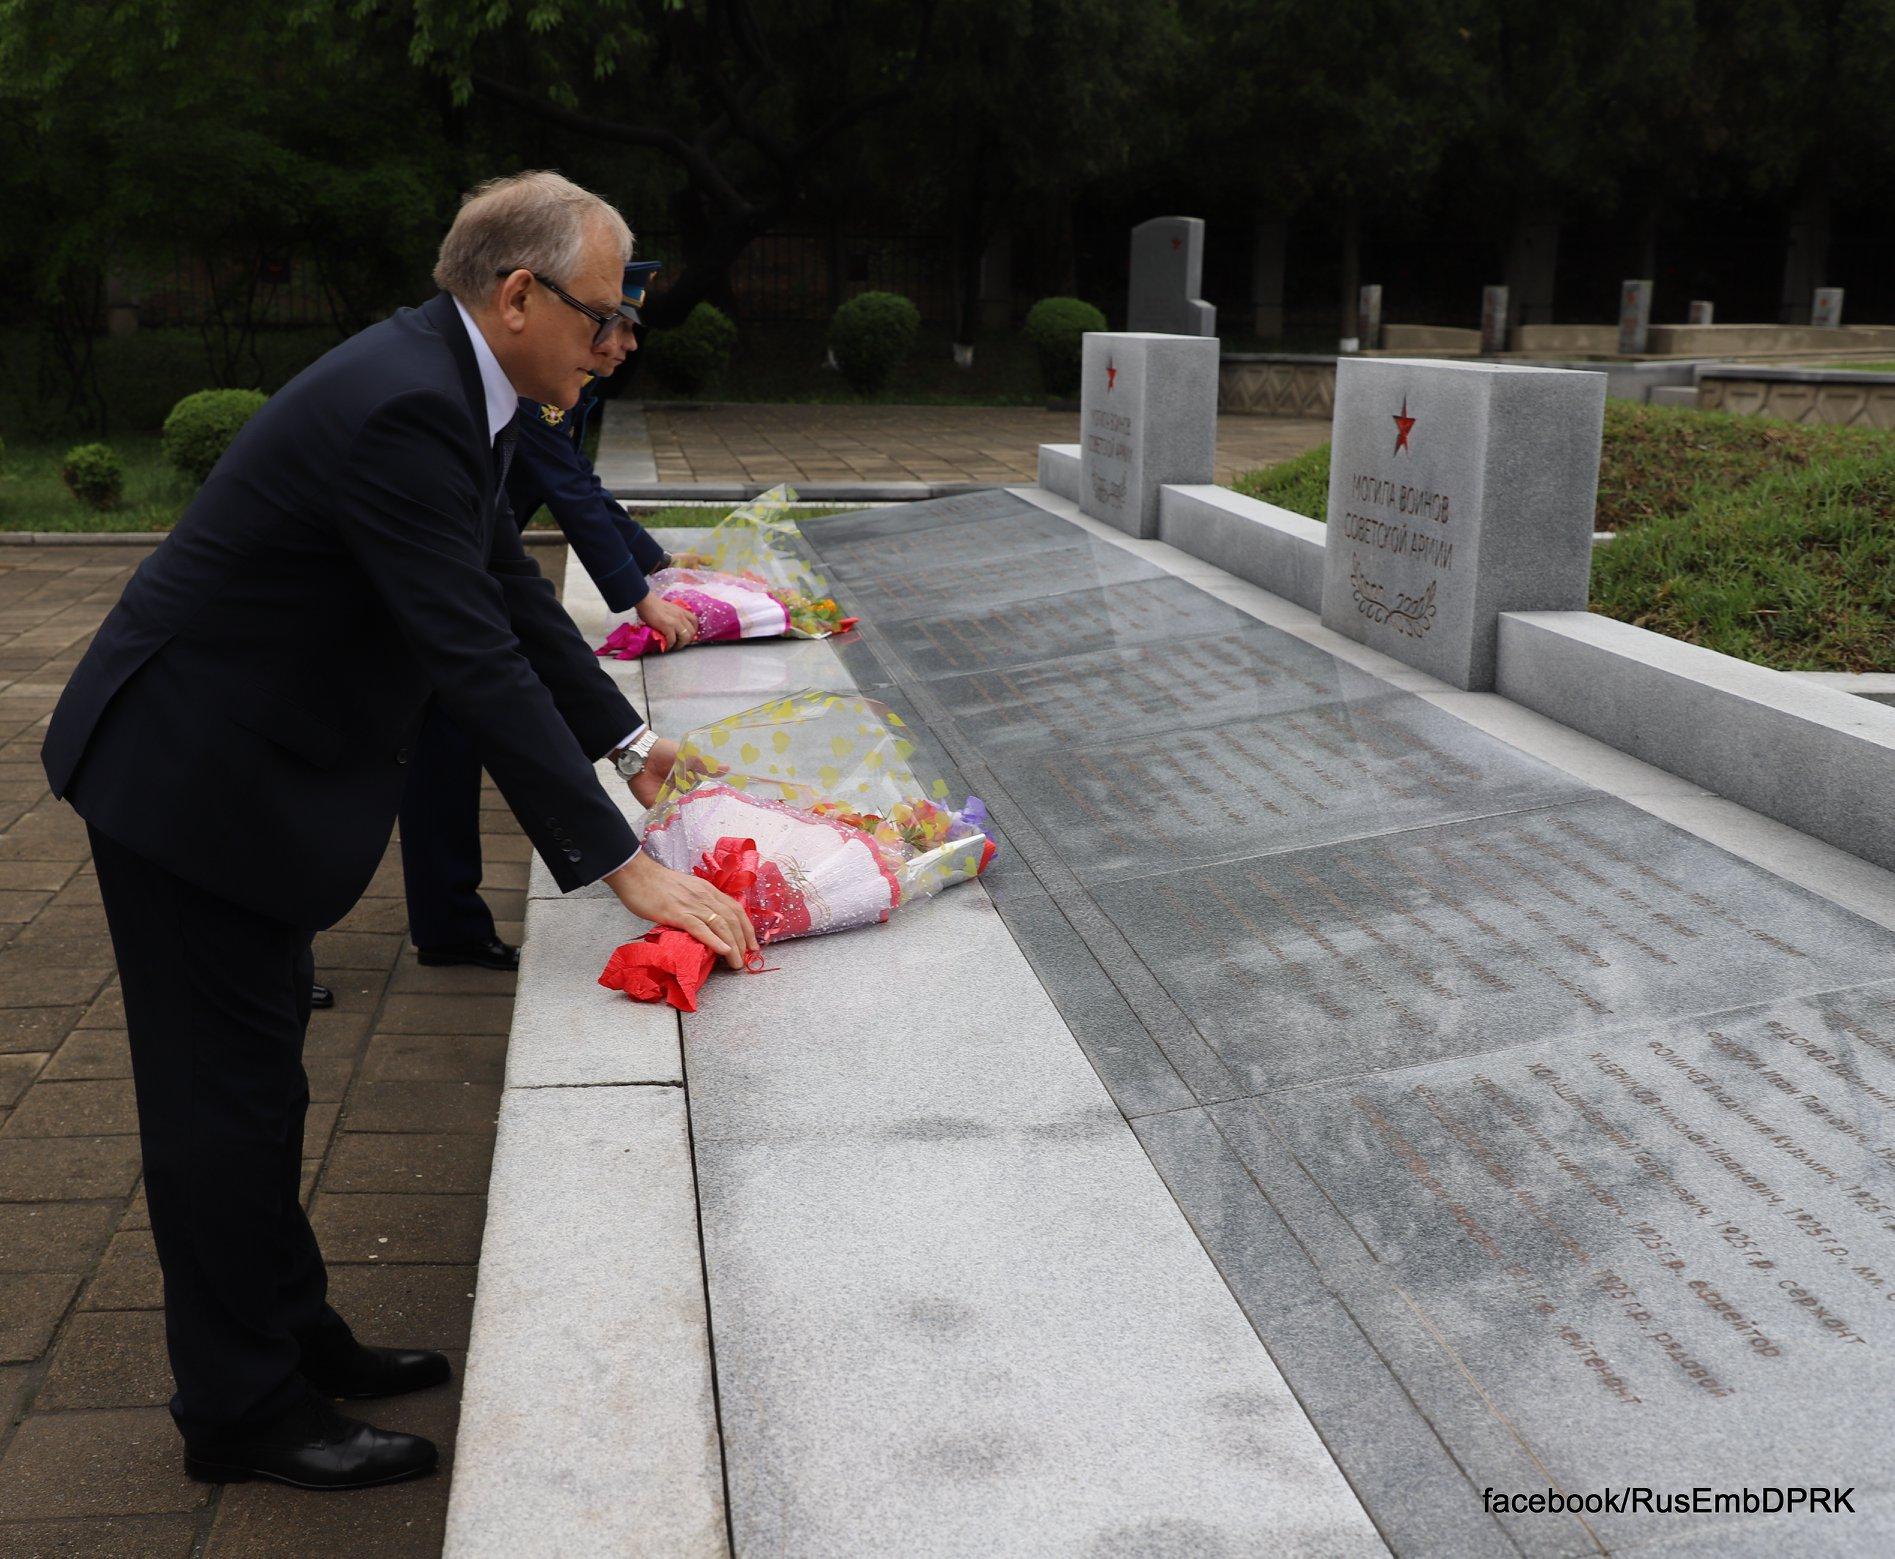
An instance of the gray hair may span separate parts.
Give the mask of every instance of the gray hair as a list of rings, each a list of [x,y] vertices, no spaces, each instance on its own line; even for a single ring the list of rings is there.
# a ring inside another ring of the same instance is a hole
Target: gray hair
[[[485,302],[498,284],[501,270],[524,268],[565,284],[576,271],[588,232],[601,225],[616,238],[622,265],[631,257],[634,239],[625,221],[611,204],[553,171],[535,170],[486,181],[464,196],[459,211],[440,249],[432,280],[471,309]]]

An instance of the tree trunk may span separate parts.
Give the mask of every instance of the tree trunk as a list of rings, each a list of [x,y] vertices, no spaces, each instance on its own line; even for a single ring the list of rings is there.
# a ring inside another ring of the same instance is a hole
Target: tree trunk
[[[1519,325],[1552,324],[1560,221],[1558,211],[1544,208],[1523,208],[1516,216],[1508,247],[1505,282],[1509,289],[1509,345],[1515,344]]]
[[[1827,190],[1813,180],[1805,189],[1793,211],[1789,227],[1779,317],[1781,324],[1810,325],[1814,290],[1826,284],[1830,227],[1830,204]]]
[[[1279,220],[1260,218],[1255,221],[1253,232],[1252,287],[1253,331],[1260,340],[1269,345],[1281,345],[1284,328],[1284,297],[1288,223]]]

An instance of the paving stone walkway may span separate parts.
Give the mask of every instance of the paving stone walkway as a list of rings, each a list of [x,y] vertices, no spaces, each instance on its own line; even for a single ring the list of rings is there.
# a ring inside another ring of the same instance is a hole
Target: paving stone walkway
[[[0,548],[0,1555],[436,1555],[440,1550],[450,1477],[332,1497],[255,1484],[216,1489],[186,1480],[165,1403],[172,1389],[163,1349],[160,1283],[140,1187],[133,1088],[111,948],[81,820],[47,793],[37,755],[44,724],[66,679],[145,547]],[[366,1418],[431,1436],[447,1450],[453,1441],[515,977],[486,971],[421,969],[407,944],[398,849],[393,843],[366,897],[315,945],[318,977],[337,991],[336,1009],[313,1015],[305,1054],[311,1090],[304,1191],[330,1267],[333,1303],[367,1341],[443,1347],[458,1366],[455,1384],[386,1404],[358,1404]],[[491,787],[483,796],[484,893],[509,941],[521,936],[529,845]],[[539,555],[550,578],[563,578],[564,551]]]
[[[648,402],[643,418],[658,481],[684,483],[744,481],[871,482],[1030,482],[1036,477],[1038,445],[1078,441],[1079,413],[1016,407],[709,404],[686,407]],[[1240,473],[1289,458],[1329,438],[1329,421],[1224,415],[1218,419],[1216,481],[1229,484]],[[607,411],[606,438],[637,421],[613,402]]]

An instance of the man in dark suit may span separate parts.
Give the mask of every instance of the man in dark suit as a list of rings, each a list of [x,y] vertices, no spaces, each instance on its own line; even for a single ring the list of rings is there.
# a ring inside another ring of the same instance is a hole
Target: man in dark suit
[[[50,785],[86,818],[123,988],[153,1234],[165,1280],[166,1327],[187,1471],[208,1480],[266,1477],[309,1487],[356,1487],[426,1472],[437,1458],[430,1442],[342,1417],[329,1399],[397,1394],[447,1379],[441,1354],[363,1347],[326,1301],[325,1267],[297,1195],[307,1086],[300,1056],[310,994],[312,933],[342,917],[366,886],[390,836],[409,756],[431,695],[477,740],[487,766],[562,890],[604,879],[633,914],[686,929],[736,965],[755,943],[737,903],[646,858],[592,768],[608,752],[646,802],[669,758],[578,635],[499,510],[518,395],[565,406],[622,354],[615,309],[631,234],[609,205],[554,174],[532,173],[486,185],[463,204],[435,267],[442,294],[346,341],[286,386],[242,430],[169,537],[137,571],[67,685],[43,745]]]
[[[431,705],[411,763],[400,809],[401,850],[410,936],[420,963],[430,966],[463,965],[510,971],[518,966],[518,949],[499,938],[491,911],[479,892],[483,869],[480,841],[480,759],[475,744],[436,701]],[[693,614],[652,592],[645,577],[670,563],[662,547],[610,496],[583,452],[584,427],[602,381],[594,378],[573,408],[521,398],[515,422],[519,437],[505,487],[512,520],[522,528],[543,506],[557,523],[612,611],[637,616],[660,633],[667,648],[689,643],[698,628]],[[633,327],[657,262],[635,261],[625,265],[620,304],[620,340],[626,353],[637,348]]]

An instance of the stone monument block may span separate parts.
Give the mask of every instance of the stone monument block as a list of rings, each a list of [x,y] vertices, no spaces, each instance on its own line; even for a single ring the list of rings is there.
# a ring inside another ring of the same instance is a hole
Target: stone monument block
[[[1345,359],[1338,363],[1322,614],[1326,626],[1467,690],[1494,686],[1498,614],[1514,610],[1586,609],[1606,381],[1604,374],[1508,365],[1396,359]]]
[[[1483,289],[1480,337],[1480,351],[1489,354],[1505,351],[1508,346],[1509,290],[1505,285],[1489,286]]]
[[[1360,287],[1358,305],[1358,339],[1361,350],[1377,350],[1381,344],[1383,289],[1380,284],[1366,284]]]
[[[1692,300],[1688,305],[1687,324],[1693,326],[1704,326],[1714,323],[1714,306],[1712,300]]]
[[[1080,507],[1084,512],[1134,536],[1150,538],[1158,534],[1158,490],[1161,485],[1210,483],[1214,475],[1219,353],[1216,337],[1129,332],[1085,334],[1082,352]]]
[[[1812,305],[1811,322],[1813,327],[1831,329],[1841,326],[1844,293],[1844,289],[1837,287],[1823,287],[1815,289]]]
[[[1161,217],[1144,222],[1132,230],[1127,318],[1127,331],[1214,337],[1216,332],[1216,308],[1200,298],[1205,225],[1201,218]]]
[[[1625,280],[1621,286],[1618,325],[1618,353],[1622,356],[1644,355],[1648,349],[1653,281],[1647,280]]]

